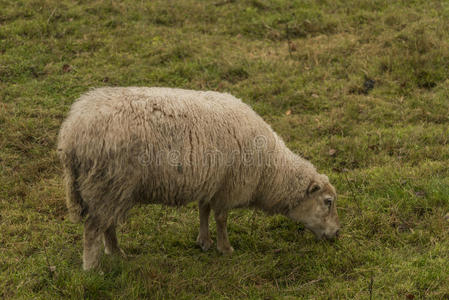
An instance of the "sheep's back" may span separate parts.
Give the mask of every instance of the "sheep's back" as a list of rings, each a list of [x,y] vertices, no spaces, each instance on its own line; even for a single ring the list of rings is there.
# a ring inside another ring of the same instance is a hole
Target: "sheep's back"
[[[269,126],[245,104],[231,95],[212,92],[203,92],[164,88],[100,88],[84,94],[73,106],[61,129],[58,148],[67,153],[72,153],[79,163],[81,187],[89,190],[92,186],[118,184],[126,187],[145,202],[163,202],[169,204],[182,204],[190,200],[209,197],[229,181],[235,182],[257,180],[261,166],[242,161],[242,154],[261,150],[253,148],[261,141],[269,147],[276,142],[276,137]]]

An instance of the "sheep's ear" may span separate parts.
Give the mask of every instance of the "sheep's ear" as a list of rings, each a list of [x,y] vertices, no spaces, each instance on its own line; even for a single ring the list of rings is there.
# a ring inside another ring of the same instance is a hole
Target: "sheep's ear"
[[[311,194],[312,194],[320,190],[321,188],[321,187],[316,181],[312,181],[309,186],[308,189],[308,193]]]

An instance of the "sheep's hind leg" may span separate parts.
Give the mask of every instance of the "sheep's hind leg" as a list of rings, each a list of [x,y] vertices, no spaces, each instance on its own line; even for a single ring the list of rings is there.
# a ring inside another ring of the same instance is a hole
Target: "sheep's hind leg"
[[[227,227],[227,218],[228,214],[227,211],[218,211],[220,212],[215,211],[215,217],[217,229],[217,250],[223,254],[231,254],[234,250],[230,243],[228,238]]]
[[[126,255],[122,249],[118,246],[118,242],[116,234],[116,224],[111,224],[103,234],[103,241],[105,249],[104,248],[105,254],[119,254],[124,257],[126,257]]]
[[[101,242],[102,228],[100,223],[96,218],[92,217],[87,217],[89,218],[85,221],[84,228],[84,240],[83,263],[83,270],[89,270],[98,266],[101,253],[100,250],[101,246]]]
[[[210,238],[209,225],[209,217],[211,208],[209,203],[204,203],[200,202],[199,204],[200,226],[199,233],[196,241],[197,245],[199,245],[203,251],[207,251],[213,243],[212,239]]]

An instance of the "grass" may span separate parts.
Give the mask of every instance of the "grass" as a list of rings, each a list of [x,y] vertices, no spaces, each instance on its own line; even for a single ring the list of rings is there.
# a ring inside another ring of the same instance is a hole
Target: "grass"
[[[443,217],[449,210],[449,100],[449,4],[443,1],[322,0],[136,1],[0,0],[0,298],[49,298],[132,299],[149,298],[356,299],[449,299],[449,224]],[[323,172],[329,175],[339,192],[339,210],[344,232],[338,243],[316,242],[310,233],[301,231],[286,218],[245,210],[232,211],[229,223],[230,239],[236,251],[232,257],[223,257],[214,249],[205,254],[194,243],[199,223],[195,205],[177,209],[149,206],[134,208],[127,223],[119,229],[120,244],[132,257],[127,260],[111,257],[103,257],[100,273],[81,271],[82,226],[67,221],[60,167],[54,151],[58,129],[72,102],[82,93],[95,86],[146,86],[166,86],[229,92],[249,103],[285,140],[291,149],[309,159]]]

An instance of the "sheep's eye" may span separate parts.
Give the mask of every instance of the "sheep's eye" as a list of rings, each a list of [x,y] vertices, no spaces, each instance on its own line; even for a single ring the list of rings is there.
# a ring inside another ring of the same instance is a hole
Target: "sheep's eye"
[[[329,209],[332,205],[333,200],[330,198],[326,198],[324,201],[325,205],[329,207]]]

